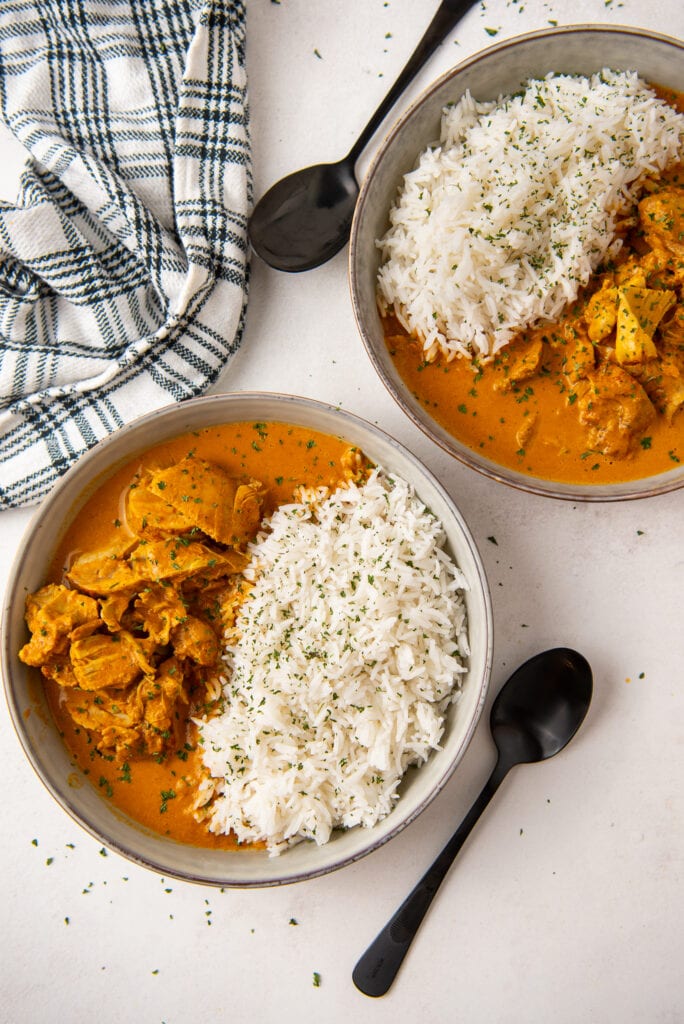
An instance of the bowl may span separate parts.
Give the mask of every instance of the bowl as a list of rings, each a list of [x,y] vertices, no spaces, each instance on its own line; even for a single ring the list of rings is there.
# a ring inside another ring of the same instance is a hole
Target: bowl
[[[349,278],[352,302],[357,324],[372,364],[386,388],[413,422],[439,446],[471,468],[495,480],[528,492],[568,500],[605,501],[644,497],[673,490],[684,485],[684,461],[666,472],[632,481],[600,484],[568,484],[507,469],[460,441],[435,420],[402,380],[387,349],[376,299],[376,282],[380,259],[377,243],[389,226],[388,212],[406,173],[414,167],[421,152],[439,137],[442,108],[457,101],[468,89],[477,101],[496,100],[500,95],[514,93],[529,77],[540,78],[552,72],[590,74],[609,66],[616,70],[635,70],[647,81],[682,91],[684,87],[684,42],[638,29],[593,25],[578,25],[526,34],[491,46],[446,72],[424,91],[393,126],[375,154],[363,181],[351,231],[349,254]]]
[[[135,862],[169,876],[220,886],[266,886],[302,880],[340,868],[380,847],[414,820],[445,786],[463,756],[480,717],[488,687],[492,655],[492,617],[489,593],[479,554],[461,514],[442,486],[414,456],[381,430],[352,415],[324,404],[292,396],[246,392],[199,398],[146,415],[97,444],[66,473],[36,513],[24,537],[9,578],[2,621],[2,671],[11,718],[27,758],[49,791],[67,813],[103,844]],[[39,671],[25,666],[16,655],[28,636],[24,620],[25,595],[42,586],[62,535],[86,499],[120,467],[151,446],[200,428],[240,421],[268,421],[295,424],[340,437],[358,446],[374,461],[407,480],[445,526],[448,549],[463,571],[470,587],[465,597],[471,650],[460,700],[450,707],[443,745],[418,769],[410,769],[402,781],[400,799],[391,813],[374,827],[335,832],[326,846],[303,841],[274,858],[259,850],[219,850],[181,844],[137,824],[109,804],[74,764],[49,711]]]

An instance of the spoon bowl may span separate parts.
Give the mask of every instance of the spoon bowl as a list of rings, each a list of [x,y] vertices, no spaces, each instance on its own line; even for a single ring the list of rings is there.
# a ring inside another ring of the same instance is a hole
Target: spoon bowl
[[[531,658],[514,673],[498,694],[490,712],[490,728],[500,756],[512,765],[520,763],[532,763],[552,757],[565,747],[580,726],[588,709],[592,693],[592,675],[588,663],[579,653],[566,648],[557,648],[539,654]]]
[[[388,991],[440,885],[467,837],[509,770],[517,764],[538,762],[554,756],[568,744],[583,722],[591,701],[593,685],[591,668],[585,658],[574,650],[562,647],[541,652],[520,666],[503,686],[494,702],[490,715],[490,727],[498,752],[498,757],[491,776],[468,814],[426,873],[359,960],[352,975],[355,986],[366,995],[377,997]]]
[[[257,254],[274,269],[293,272],[311,269],[333,257],[341,249],[340,239],[348,239],[359,189],[354,173],[353,163],[346,159],[339,162],[314,165],[288,175],[273,185],[256,206],[249,223],[250,241]]]

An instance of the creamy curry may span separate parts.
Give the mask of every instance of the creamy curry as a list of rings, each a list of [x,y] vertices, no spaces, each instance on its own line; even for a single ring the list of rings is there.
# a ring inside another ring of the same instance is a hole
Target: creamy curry
[[[409,336],[392,314],[383,320],[386,343],[397,370],[412,394],[436,421],[460,441],[496,463],[530,475],[567,483],[604,484],[650,476],[672,469],[684,459],[684,183],[684,164],[646,185],[634,214],[620,228],[625,241],[615,264],[603,267],[557,323],[543,323],[528,329],[487,363],[462,357],[425,362],[420,340]],[[666,97],[682,109],[684,95]]]
[[[359,475],[365,462],[359,452],[341,439],[283,423],[244,422],[210,428],[172,440],[147,451],[112,476],[90,497],[72,522],[56,554],[46,586],[27,598],[26,616],[31,638],[19,654],[24,663],[40,668],[52,713],[76,764],[108,800],[137,821],[176,840],[196,845],[234,847],[232,837],[212,835],[203,825],[196,807],[196,788],[203,770],[192,718],[218,707],[221,697],[222,640],[249,588],[241,574],[248,561],[247,547],[265,516],[304,487],[334,487]]]

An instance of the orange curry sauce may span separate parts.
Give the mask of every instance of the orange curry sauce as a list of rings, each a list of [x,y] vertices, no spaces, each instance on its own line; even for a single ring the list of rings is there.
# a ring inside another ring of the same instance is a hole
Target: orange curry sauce
[[[196,456],[225,468],[234,478],[257,478],[267,489],[263,512],[267,514],[280,504],[291,500],[296,485],[336,487],[344,478],[341,457],[350,447],[347,441],[304,428],[281,423],[244,422],[213,427],[178,438],[148,450],[111,476],[86,502],[70,526],[53,560],[49,582],[60,583],[77,553],[108,547],[121,538],[124,494],[142,467],[174,465],[192,451]],[[50,708],[74,762],[106,799],[139,823],[178,841],[199,846],[233,848],[237,845],[231,836],[216,836],[194,818],[191,808],[196,783],[201,769],[201,754],[195,745],[192,725],[188,722],[188,741],[177,753],[161,758],[133,758],[122,767],[96,749],[94,737],[89,731],[75,724],[63,707],[61,686],[47,678],[44,683]]]
[[[496,463],[525,474],[556,481],[578,484],[607,484],[646,477],[671,470],[684,459],[684,414],[680,412],[670,424],[659,415],[643,433],[633,451],[627,457],[615,458],[601,454],[593,448],[574,407],[574,392],[563,374],[563,349],[550,352],[543,372],[512,387],[507,386],[508,367],[517,358],[516,342],[512,342],[489,364],[479,364],[465,358],[425,363],[419,342],[408,336],[393,318],[385,318],[384,323],[386,342],[398,372],[410,391],[433,418],[462,443]]]

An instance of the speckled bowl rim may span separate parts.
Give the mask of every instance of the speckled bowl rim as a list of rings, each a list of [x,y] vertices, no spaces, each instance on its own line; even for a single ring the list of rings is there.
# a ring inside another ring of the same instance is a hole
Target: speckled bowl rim
[[[342,868],[378,849],[414,821],[446,786],[469,745],[484,707],[492,668],[493,632],[491,600],[484,568],[472,535],[455,503],[433,474],[399,442],[376,426],[350,413],[311,399],[268,392],[237,392],[201,397],[144,416],[101,441],[75,464],[63,477],[36,512],[25,533],[9,576],[2,616],[2,674],[11,721],[28,760],[45,787],[68,814],[103,845],[139,865],[170,877],[221,887],[266,887],[302,881]],[[412,772],[396,809],[373,829],[353,829],[337,835],[324,847],[302,842],[275,859],[262,852],[205,850],[173,842],[135,823],[109,805],[72,763],[46,705],[38,672],[19,663],[16,651],[26,638],[23,616],[25,594],[44,583],[46,570],[68,522],[99,484],[138,453],[165,440],[202,427],[243,420],[288,422],[343,437],[365,449],[371,458],[413,482],[419,495],[444,522],[451,548],[468,580],[471,592],[466,596],[472,652],[462,700],[452,707],[442,750],[435,752],[424,766]],[[74,772],[81,777],[77,789],[68,782]]]
[[[369,255],[371,241],[385,233],[390,202],[404,174],[413,167],[422,149],[439,135],[434,131],[416,132],[416,143],[410,150],[411,156],[398,157],[397,166],[392,165],[405,133],[429,111],[429,123],[435,123],[435,111],[456,100],[491,68],[490,87],[472,90],[477,99],[493,99],[513,86],[498,86],[503,79],[502,66],[522,53],[534,51],[535,65],[516,76],[518,84],[527,76],[557,71],[555,53],[563,53],[562,72],[575,73],[586,73],[610,66],[628,70],[635,64],[616,55],[618,48],[629,51],[637,46],[652,48],[651,61],[668,53],[679,70],[678,89],[684,90],[684,41],[630,26],[579,24],[524,33],[485,48],[442,74],[420,94],[393,125],[375,153],[362,182],[352,224],[348,257],[349,286],[356,323],[369,357],[384,386],[403,411],[426,436],[466,466],[491,479],[515,489],[546,497],[577,502],[607,502],[633,500],[664,494],[684,486],[684,463],[664,473],[627,482],[599,485],[567,484],[517,472],[492,461],[458,440],[432,418],[407,389],[387,354],[375,299],[375,289],[369,285],[369,274],[374,282],[378,264],[377,253]],[[571,54],[585,54],[589,41],[607,56],[599,61]],[[378,186],[378,180],[385,178],[392,184]],[[659,81],[663,85],[671,85],[672,81]]]

